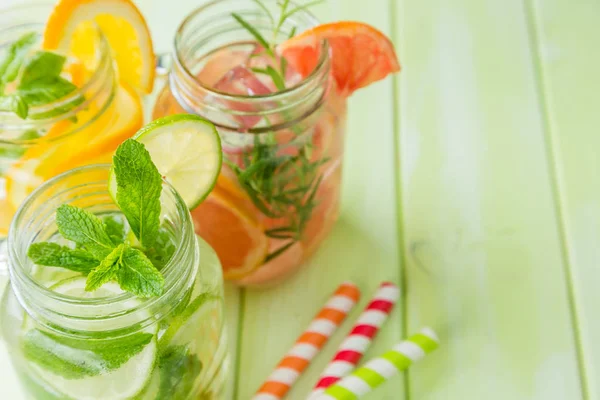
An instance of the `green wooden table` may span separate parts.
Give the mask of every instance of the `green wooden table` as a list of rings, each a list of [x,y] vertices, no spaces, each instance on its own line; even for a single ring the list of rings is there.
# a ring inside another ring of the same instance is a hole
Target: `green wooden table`
[[[350,279],[359,285],[364,295],[360,305],[289,394],[289,400],[303,400],[370,295],[383,279],[402,285],[402,299],[368,355],[374,356],[426,324],[438,330],[443,346],[403,376],[374,392],[368,399],[421,400],[475,399],[498,400],[559,400],[600,399],[600,319],[594,314],[600,298],[600,156],[600,77],[600,2],[593,0],[457,0],[450,2],[399,0],[330,0],[314,10],[323,21],[349,19],[372,23],[394,39],[404,69],[396,79],[388,79],[356,93],[350,102],[342,216],[330,238],[301,272],[279,287],[263,291],[228,289],[229,328],[233,365],[229,399],[248,400],[339,282]],[[176,24],[199,0],[156,1],[138,0],[150,23],[159,50],[168,50]],[[0,393],[15,393],[16,381],[8,374]],[[4,359],[0,371],[11,374]]]

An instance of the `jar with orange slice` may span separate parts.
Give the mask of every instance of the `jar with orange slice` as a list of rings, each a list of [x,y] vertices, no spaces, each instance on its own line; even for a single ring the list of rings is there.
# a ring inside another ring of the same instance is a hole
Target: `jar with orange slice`
[[[213,0],[193,12],[184,20],[176,34],[172,68],[168,83],[159,94],[152,113],[155,118],[183,112],[198,114],[214,123],[221,136],[224,164],[214,189],[207,199],[192,209],[196,230],[217,252],[223,265],[225,278],[243,285],[263,285],[276,283],[293,273],[315,252],[331,230],[339,214],[347,99],[354,91],[400,70],[392,44],[383,34],[373,27],[357,22],[342,22],[320,25],[307,8],[286,0]]]
[[[70,169],[89,164],[110,162],[112,154],[118,145],[137,131],[143,123],[141,96],[151,91],[154,80],[154,57],[149,33],[141,15],[129,0],[111,1],[85,1],[61,0],[54,7],[43,5],[19,6],[0,10],[0,244],[7,233],[13,214],[27,196],[42,183],[55,176]]]

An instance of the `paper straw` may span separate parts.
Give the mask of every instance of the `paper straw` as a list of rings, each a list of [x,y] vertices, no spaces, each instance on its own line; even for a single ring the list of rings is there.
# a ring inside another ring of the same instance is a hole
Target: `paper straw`
[[[337,352],[320,377],[309,399],[315,398],[327,388],[341,379],[354,370],[366,351],[369,347],[380,328],[386,320],[399,297],[400,292],[398,287],[394,284],[389,282],[383,282],[368,305],[363,312],[347,337],[341,344]]]
[[[262,386],[254,396],[252,400],[277,400],[282,399],[291,387],[341,323],[360,298],[360,291],[353,283],[343,283],[324,306],[301,336],[297,340],[295,344],[284,357]]]
[[[355,400],[363,396],[395,375],[411,366],[413,363],[418,361],[438,347],[439,341],[434,331],[429,328],[425,328],[419,333],[400,343],[384,354],[381,357],[370,360],[367,364],[328,388],[325,392],[315,397],[319,400]]]

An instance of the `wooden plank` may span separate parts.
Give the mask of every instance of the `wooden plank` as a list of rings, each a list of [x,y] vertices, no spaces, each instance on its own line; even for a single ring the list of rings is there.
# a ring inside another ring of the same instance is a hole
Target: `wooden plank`
[[[597,284],[600,280],[600,255],[598,244],[600,240],[600,186],[598,182],[600,138],[597,131],[600,125],[599,102],[600,82],[597,75],[600,70],[600,55],[595,49],[600,40],[600,3],[592,1],[543,0],[529,2],[535,49],[539,60],[538,66],[540,90],[545,99],[544,108],[551,149],[556,168],[556,182],[565,229],[565,242],[567,246],[573,284],[573,300],[578,311],[580,341],[588,399],[600,399],[600,343],[596,340],[600,335],[600,321],[597,317],[597,306],[600,300]]]
[[[364,295],[360,304],[288,395],[291,400],[304,399],[370,296],[382,280],[399,281],[399,257],[397,253],[396,208],[394,173],[394,145],[392,118],[392,81],[388,79],[355,94],[350,103],[344,172],[343,204],[341,218],[328,240],[302,271],[280,286],[264,291],[247,291],[242,328],[244,332],[240,362],[239,400],[250,398],[338,284],[345,280],[351,280],[359,285]],[[331,0],[314,10],[321,20],[355,19],[368,22],[390,34],[389,1],[378,0],[365,7],[362,0]],[[397,307],[368,355],[379,354],[401,337],[401,307]],[[372,398],[402,400],[404,391],[402,379],[398,379],[375,393]]]
[[[443,344],[440,350],[423,361],[422,368],[410,371],[410,398],[422,400],[449,399],[582,399],[582,394],[561,243],[544,136],[524,7],[521,0],[502,1],[457,0],[451,3],[401,0],[395,12],[397,16],[396,37],[405,66],[398,85],[398,126],[401,172],[402,222],[407,270],[409,330],[413,331],[429,323],[439,330]]]

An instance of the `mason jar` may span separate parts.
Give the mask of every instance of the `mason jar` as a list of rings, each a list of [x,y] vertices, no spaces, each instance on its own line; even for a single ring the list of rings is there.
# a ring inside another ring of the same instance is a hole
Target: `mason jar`
[[[8,237],[10,283],[0,305],[0,327],[13,365],[29,399],[104,399],[108,400],[129,399],[221,399],[227,368],[226,342],[224,324],[222,273],[218,258],[212,249],[194,234],[192,221],[185,203],[168,183],[163,183],[161,225],[167,232],[176,251],[161,271],[165,280],[164,293],[158,297],[143,298],[121,291],[117,284],[109,282],[94,292],[84,292],[85,278],[80,273],[60,268],[36,266],[27,256],[28,247],[33,243],[44,241],[60,242],[55,221],[55,211],[59,205],[68,204],[84,208],[100,217],[109,216],[119,218],[119,211],[107,191],[108,165],[82,167],[58,176],[40,186],[22,205],[16,215]]]
[[[275,86],[271,77],[253,72],[272,63],[250,31],[233,18],[232,11],[242,17],[264,36],[281,43],[293,32],[300,33],[316,25],[318,21],[306,10],[299,11],[285,21],[274,34],[272,23],[260,3],[250,0],[217,0],[197,9],[184,20],[177,31],[169,80],[158,96],[153,111],[153,118],[184,112],[201,115],[216,124],[222,140],[224,164],[211,196],[192,212],[197,232],[215,249],[222,263],[225,277],[242,285],[263,285],[278,282],[297,270],[316,250],[327,236],[338,216],[339,210],[343,145],[346,117],[346,99],[337,93],[334,80],[330,78],[330,56],[327,42],[322,42],[317,64],[308,76],[303,77],[286,62],[285,88]],[[260,2],[276,16],[278,8],[275,0]]]
[[[125,83],[119,83],[108,43],[98,28],[91,28],[96,30],[97,39],[86,60],[75,59],[69,56],[69,49],[61,49],[67,59],[63,74],[79,88],[62,99],[49,104],[30,108],[28,118],[24,120],[13,113],[0,111],[0,245],[6,236],[11,219],[25,197],[43,182],[65,171],[83,165],[110,162],[112,153],[120,143],[135,133],[143,125],[143,112],[138,94]],[[34,31],[40,35],[40,42],[45,23],[53,7],[52,3],[19,6],[0,10],[0,54],[24,34]],[[0,249],[0,257],[5,252]]]

